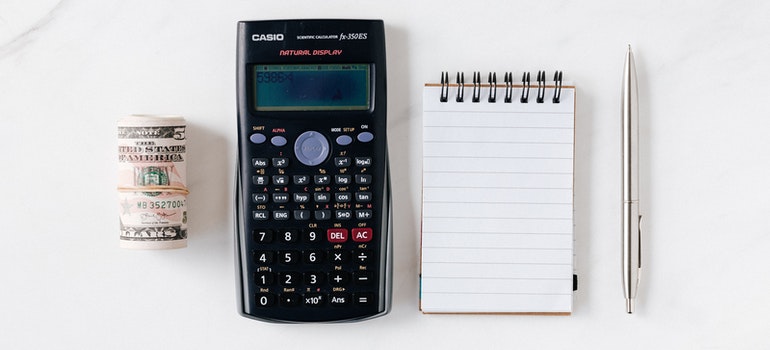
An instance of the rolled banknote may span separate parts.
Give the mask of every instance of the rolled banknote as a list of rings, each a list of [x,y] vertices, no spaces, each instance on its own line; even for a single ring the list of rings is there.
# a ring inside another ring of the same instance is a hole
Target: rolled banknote
[[[166,249],[187,247],[187,197],[188,191],[186,187],[186,123],[182,116],[131,115],[118,120],[118,181],[120,224],[120,246],[125,248],[146,249]]]

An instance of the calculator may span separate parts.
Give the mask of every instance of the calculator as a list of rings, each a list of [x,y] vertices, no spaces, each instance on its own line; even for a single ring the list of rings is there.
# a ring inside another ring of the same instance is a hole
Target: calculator
[[[273,322],[342,322],[363,320],[386,314],[390,310],[392,275],[391,201],[386,128],[386,75],[384,25],[381,20],[271,20],[239,22],[237,52],[238,157],[236,188],[236,250],[239,310],[244,317]]]

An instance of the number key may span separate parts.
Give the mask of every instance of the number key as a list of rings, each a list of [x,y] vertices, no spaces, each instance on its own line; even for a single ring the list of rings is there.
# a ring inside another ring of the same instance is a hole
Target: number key
[[[272,243],[274,234],[272,230],[266,229],[256,229],[254,230],[253,231],[253,238],[256,242],[261,243]]]
[[[293,265],[298,263],[300,259],[299,256],[300,256],[298,251],[294,251],[293,250],[289,251],[280,251],[279,254],[280,258],[279,259],[280,263],[288,265]]]
[[[279,283],[284,286],[296,286],[300,284],[302,279],[302,275],[298,272],[283,272],[279,274]]]
[[[319,233],[322,231],[314,230],[310,230],[305,233],[305,241],[313,243],[316,242],[320,242],[322,237],[323,236]]]
[[[298,241],[299,237],[298,230],[294,229],[289,229],[281,231],[279,239],[283,242],[288,243],[293,243]]]
[[[324,260],[324,252],[320,250],[309,250],[303,252],[303,256],[305,263],[312,264],[318,264],[323,262]]]
[[[272,264],[275,260],[275,255],[273,251],[269,251],[259,250],[254,252],[253,258],[256,264]]]
[[[273,284],[275,280],[274,274],[270,272],[265,271],[255,272],[254,278],[255,284],[258,286],[268,286]]]
[[[260,307],[270,307],[274,305],[276,301],[276,299],[275,295],[268,293],[258,293],[255,297],[256,301],[256,305]]]
[[[322,285],[325,281],[325,274],[320,272],[307,272],[304,274],[305,284],[309,285],[314,286]]]

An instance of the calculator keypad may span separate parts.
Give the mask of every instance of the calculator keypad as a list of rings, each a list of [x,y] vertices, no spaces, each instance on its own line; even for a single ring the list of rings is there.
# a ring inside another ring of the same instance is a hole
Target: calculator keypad
[[[376,212],[374,207],[373,186],[377,181],[383,181],[372,174],[372,165],[377,160],[370,156],[349,154],[345,150],[327,155],[293,149],[290,137],[288,142],[280,142],[274,154],[261,153],[251,161],[253,168],[251,202],[251,216],[254,226],[250,244],[253,287],[253,305],[259,308],[297,308],[306,307],[320,310],[324,308],[357,308],[375,306],[382,296],[378,294],[379,253],[377,225],[373,223]],[[301,143],[329,147],[319,132],[306,132],[297,137]],[[353,136],[342,135],[336,138],[336,145],[345,146],[356,143]],[[318,162],[320,156],[326,156],[326,161]],[[300,159],[287,155],[297,155]]]

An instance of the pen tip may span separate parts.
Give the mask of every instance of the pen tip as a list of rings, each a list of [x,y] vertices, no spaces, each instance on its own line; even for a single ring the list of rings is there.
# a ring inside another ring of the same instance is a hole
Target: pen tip
[[[626,306],[627,312],[628,314],[632,314],[634,311],[634,300],[632,299],[626,299]]]

